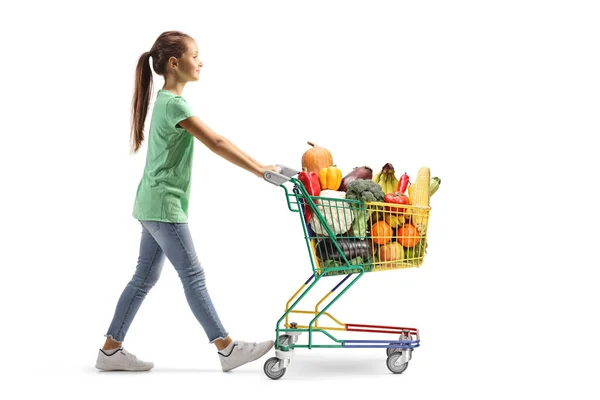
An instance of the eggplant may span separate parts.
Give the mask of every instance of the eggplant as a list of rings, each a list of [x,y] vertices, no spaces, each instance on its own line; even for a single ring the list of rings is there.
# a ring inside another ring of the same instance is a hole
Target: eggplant
[[[335,240],[348,261],[359,256],[365,261],[371,258],[373,251],[372,243],[370,239],[348,238],[338,238]],[[332,260],[337,261],[344,262],[341,254],[337,249],[330,238],[323,238],[316,244],[316,256],[322,261]]]
[[[366,166],[356,167],[349,173],[343,177],[341,184],[338,190],[346,192],[347,190],[347,185],[351,182],[357,179],[366,179],[370,180],[373,176],[373,171],[370,167]]]

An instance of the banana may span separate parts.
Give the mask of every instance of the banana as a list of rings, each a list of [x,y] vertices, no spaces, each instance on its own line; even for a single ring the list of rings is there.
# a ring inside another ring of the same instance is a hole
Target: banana
[[[390,178],[389,174],[385,173],[387,174],[383,174],[384,183],[382,187],[385,194],[387,194],[389,193],[390,183]]]
[[[382,188],[385,194],[386,184],[385,175],[383,173],[379,176],[379,180],[378,183]]]
[[[373,181],[383,187],[383,176],[381,171],[377,173],[376,173],[374,177],[372,179]]]
[[[390,172],[391,177],[390,178],[390,184],[391,188],[390,193],[396,192],[398,187],[399,181],[393,172]]]
[[[381,172],[379,172],[375,174],[372,179],[374,182],[379,183],[379,181],[381,177]]]
[[[391,163],[387,163],[383,166],[382,170],[374,175],[373,180],[381,186],[384,193],[387,194],[396,192],[398,187],[399,181],[396,177],[394,169]]]
[[[385,193],[387,194],[395,192],[398,185],[398,180],[395,176],[393,170],[390,170],[390,172],[386,173],[386,188]]]

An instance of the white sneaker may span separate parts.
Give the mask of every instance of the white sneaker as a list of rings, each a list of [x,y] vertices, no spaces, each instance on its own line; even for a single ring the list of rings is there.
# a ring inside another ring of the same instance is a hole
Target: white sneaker
[[[140,360],[134,355],[128,352],[122,347],[115,352],[109,355],[100,349],[98,353],[97,361],[95,367],[98,369],[106,371],[147,371],[153,368],[154,364],[151,362],[145,362]]]
[[[233,342],[233,348],[229,355],[226,356],[219,352],[220,361],[223,371],[229,371],[240,366],[258,359],[267,353],[273,346],[274,342],[271,340],[259,343],[238,341]]]

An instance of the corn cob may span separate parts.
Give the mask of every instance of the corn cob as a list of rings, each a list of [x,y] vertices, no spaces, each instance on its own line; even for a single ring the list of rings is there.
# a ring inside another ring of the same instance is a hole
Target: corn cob
[[[416,207],[412,210],[414,214],[412,220],[414,225],[423,236],[427,228],[429,207],[430,189],[430,169],[427,167],[421,167],[419,170],[415,181],[414,198],[411,198],[412,202],[411,204]]]

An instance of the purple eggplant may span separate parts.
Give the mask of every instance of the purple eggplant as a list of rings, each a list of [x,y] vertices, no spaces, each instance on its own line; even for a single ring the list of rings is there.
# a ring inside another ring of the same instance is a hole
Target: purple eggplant
[[[337,238],[336,241],[341,250],[348,260],[350,260],[359,256],[365,261],[370,259],[374,251],[372,243],[370,239],[348,238]],[[339,261],[343,261],[342,255],[337,249],[330,238],[323,238],[316,244],[316,256],[322,261],[330,260]]]
[[[368,180],[372,179],[373,175],[373,171],[370,167],[366,166],[356,167],[349,173],[343,177],[341,184],[338,190],[341,191],[347,191],[347,185],[351,182],[357,179],[364,179]]]

